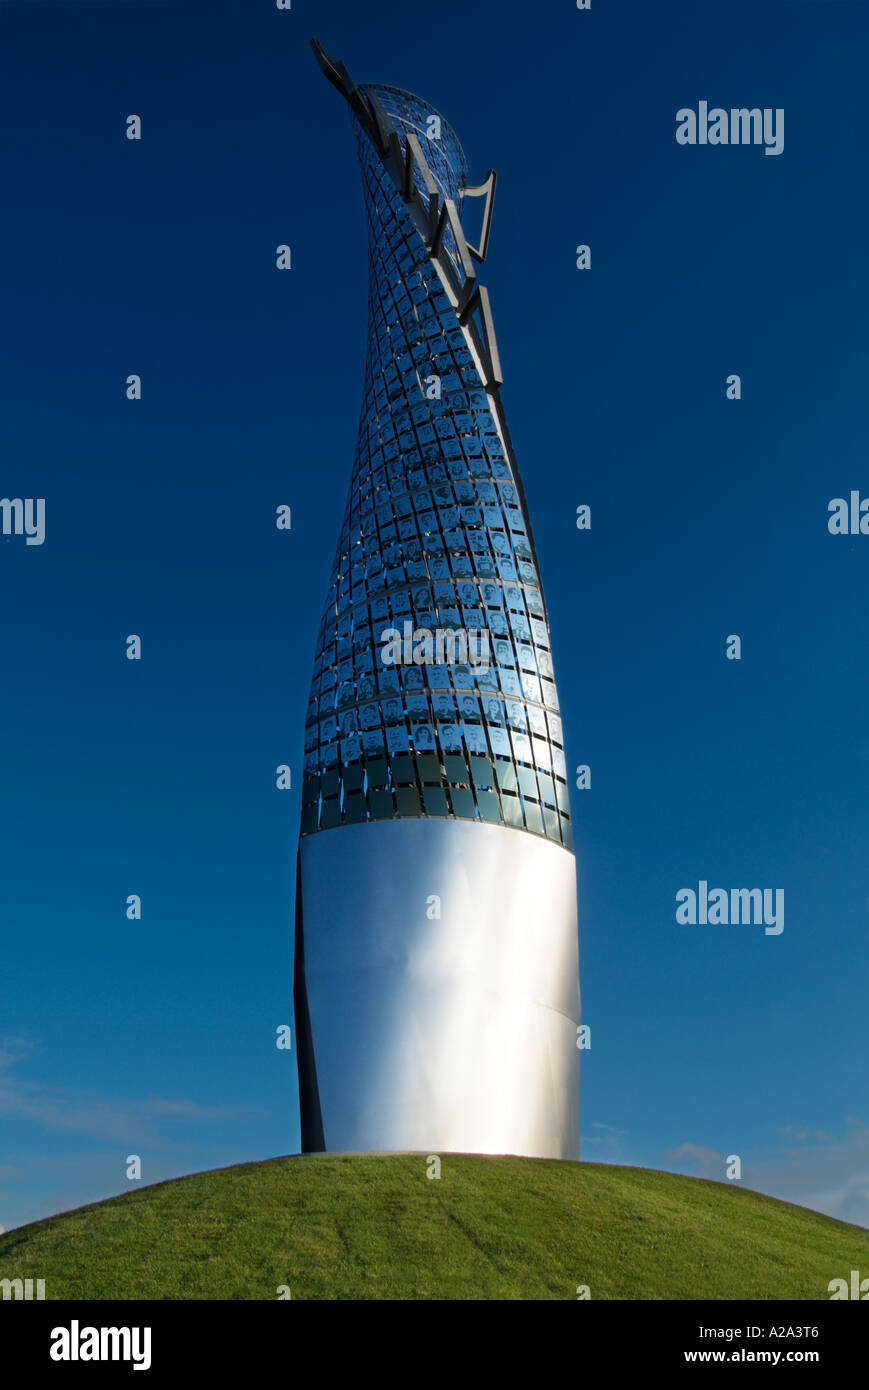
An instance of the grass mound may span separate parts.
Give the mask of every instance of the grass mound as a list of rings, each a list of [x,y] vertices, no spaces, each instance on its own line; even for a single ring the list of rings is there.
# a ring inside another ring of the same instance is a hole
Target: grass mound
[[[829,1299],[828,1282],[857,1268],[869,1273],[869,1232],[738,1187],[644,1169],[504,1156],[441,1155],[441,1178],[429,1179],[425,1154],[364,1154],[282,1158],[209,1171],[143,1188],[0,1235],[0,1278],[43,1278],[47,1299],[277,1299],[280,1286],[288,1286],[294,1299],[576,1299],[578,1286],[587,1285],[592,1299]]]

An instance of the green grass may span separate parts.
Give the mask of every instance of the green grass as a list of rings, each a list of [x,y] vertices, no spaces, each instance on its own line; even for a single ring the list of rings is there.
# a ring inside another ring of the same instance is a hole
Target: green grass
[[[443,1155],[441,1179],[427,1179],[424,1154],[287,1157],[210,1171],[144,1188],[0,1235],[0,1278],[45,1278],[48,1299],[277,1299],[278,1285],[290,1285],[292,1299],[576,1299],[578,1285],[588,1285],[593,1299],[829,1299],[828,1283],[856,1269],[869,1276],[869,1231],[733,1186],[637,1168],[510,1157]]]

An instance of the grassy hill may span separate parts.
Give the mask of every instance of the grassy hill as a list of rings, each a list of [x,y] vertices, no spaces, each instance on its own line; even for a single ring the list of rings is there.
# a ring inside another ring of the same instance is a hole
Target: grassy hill
[[[287,1157],[211,1171],[147,1187],[0,1235],[0,1278],[45,1278],[47,1299],[277,1299],[279,1285],[290,1285],[292,1299],[576,1299],[578,1285],[589,1285],[591,1299],[829,1299],[828,1282],[857,1268],[869,1274],[869,1231],[733,1186],[636,1168],[511,1157],[443,1154],[440,1179],[428,1179],[424,1154]]]

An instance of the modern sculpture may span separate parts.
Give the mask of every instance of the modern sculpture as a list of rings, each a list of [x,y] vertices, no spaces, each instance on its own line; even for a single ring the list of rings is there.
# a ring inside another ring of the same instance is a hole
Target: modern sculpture
[[[356,132],[369,228],[369,324],[364,390],[353,473],[317,647],[306,727],[302,816],[297,871],[294,993],[303,1149],[462,1151],[578,1159],[580,1015],[575,873],[563,739],[552,666],[547,617],[524,496],[499,396],[500,368],[487,293],[475,270],[486,254],[496,179],[468,188],[463,151],[447,122],[423,100],[393,87],[356,85],[315,41],[312,47],[326,75],[348,101]],[[479,246],[467,242],[461,209],[483,198]]]

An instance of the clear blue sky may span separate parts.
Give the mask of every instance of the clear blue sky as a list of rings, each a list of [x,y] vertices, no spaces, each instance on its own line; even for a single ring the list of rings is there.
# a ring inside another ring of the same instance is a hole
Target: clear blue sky
[[[583,1007],[593,1040],[583,1068],[583,1157],[723,1177],[724,1155],[741,1156],[744,1184],[869,1225],[866,996],[869,978],[867,537],[830,537],[827,501],[869,486],[867,447],[868,10],[860,3],[789,0],[726,4],[544,1],[444,0],[435,8],[383,0],[297,0],[288,14],[263,3],[1,3],[3,342],[0,495],[47,498],[45,545],[0,538],[1,697],[0,1225],[9,1226],[127,1189],[125,1155],[141,1154],[144,1182],[299,1149],[295,1055],[274,1048],[275,1028],[291,1020],[292,910],[300,792],[275,790],[277,763],[299,770],[314,640],[350,475],[362,379],[367,285],[363,212],[348,114],[307,48],[312,33],[362,81],[403,85],[435,104],[460,133],[474,178],[500,172],[486,274],[506,379],[503,396],[526,489],[549,607],[570,766],[591,765],[592,789],[573,793],[579,868]],[[675,112],[699,104],[784,108],[785,152],[677,145]],[[677,925],[675,893],[703,878],[712,886],[783,888],[785,931]],[[142,374],[143,401],[125,400],[127,374]],[[143,636],[143,661],[123,657],[128,633]],[[143,117],[142,142],[123,138],[128,113]],[[274,249],[292,245],[293,271],[275,270]],[[273,527],[278,504],[292,506],[292,532]],[[575,269],[577,244],[592,245],[592,271]],[[742,375],[743,400],[724,399],[730,372]],[[125,919],[129,893],[142,895],[143,921]],[[575,530],[577,504],[591,504],[592,530]],[[723,656],[730,633],[743,637],[742,661]]]

